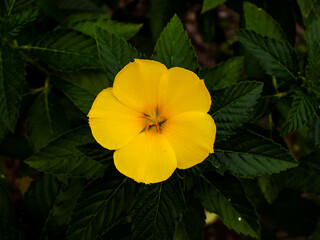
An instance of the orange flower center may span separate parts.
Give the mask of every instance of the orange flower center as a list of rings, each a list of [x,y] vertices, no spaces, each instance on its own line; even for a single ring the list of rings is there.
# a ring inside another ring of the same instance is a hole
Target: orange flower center
[[[161,125],[167,120],[169,120],[166,117],[162,116],[160,116],[159,111],[158,105],[157,105],[154,111],[150,114],[145,114],[144,112],[144,116],[139,116],[139,118],[143,118],[147,120],[147,124],[145,128],[145,133],[150,129],[153,127],[156,127],[157,130],[160,134],[161,130]]]

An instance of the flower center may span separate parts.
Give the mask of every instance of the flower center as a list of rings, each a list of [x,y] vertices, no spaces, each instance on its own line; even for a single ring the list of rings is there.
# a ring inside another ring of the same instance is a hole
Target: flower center
[[[147,120],[148,120],[148,122],[145,128],[145,134],[150,128],[155,127],[160,134],[161,130],[161,125],[167,120],[169,120],[166,117],[160,116],[159,111],[158,105],[157,105],[154,111],[150,114],[144,114],[143,116],[139,116],[139,118],[143,118]]]

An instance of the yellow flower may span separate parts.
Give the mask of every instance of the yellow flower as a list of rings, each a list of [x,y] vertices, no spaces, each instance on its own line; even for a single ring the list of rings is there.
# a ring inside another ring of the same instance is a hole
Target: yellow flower
[[[155,61],[137,59],[125,66],[115,77],[113,88],[107,88],[98,94],[88,115],[92,133],[97,142],[107,149],[114,150],[114,162],[117,169],[123,174],[138,182],[149,183],[156,183],[168,179],[176,169],[187,169],[203,161],[212,152],[216,133],[216,126],[211,116],[207,114],[211,104],[211,97],[203,82],[191,71],[177,67],[167,69],[165,65]]]

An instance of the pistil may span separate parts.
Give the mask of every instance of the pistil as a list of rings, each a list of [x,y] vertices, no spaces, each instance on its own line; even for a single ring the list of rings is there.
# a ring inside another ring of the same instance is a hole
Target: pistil
[[[167,118],[163,116],[159,116],[159,113],[158,104],[155,109],[155,110],[154,114],[144,114],[144,116],[139,116],[139,118],[143,118],[149,120],[150,122],[146,125],[145,130],[145,132],[146,134],[150,127],[156,126],[157,131],[160,133],[161,131],[160,126],[161,128],[161,124],[167,120],[168,120]]]

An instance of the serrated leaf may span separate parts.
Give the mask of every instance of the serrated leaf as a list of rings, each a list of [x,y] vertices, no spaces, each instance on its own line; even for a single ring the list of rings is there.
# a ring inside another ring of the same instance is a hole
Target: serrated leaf
[[[196,199],[190,195],[188,194],[186,197],[187,209],[183,216],[182,220],[176,227],[173,240],[202,240],[203,238],[203,230],[205,225],[205,221],[206,217],[204,212],[204,208],[200,202]]]
[[[244,123],[248,120],[249,115],[260,96],[261,90],[262,92],[263,83],[252,81],[244,81],[246,82],[241,82],[219,91],[217,91],[213,94],[212,101],[212,109],[210,112],[216,124],[218,130],[217,131],[216,142],[222,141],[227,139],[235,133],[236,129],[240,127]]]
[[[25,72],[24,67],[24,63],[20,55],[17,51],[5,46],[0,49],[0,119],[7,128],[13,133],[18,117],[19,113],[19,109],[22,97],[22,93],[24,86]]]
[[[304,24],[307,28],[316,20],[319,18],[320,11],[319,6],[319,2],[316,0],[297,0],[298,4],[300,8]]]
[[[194,189],[195,194],[202,204],[209,212],[216,213],[227,227],[228,227],[239,233],[251,236],[258,239],[260,235],[260,226],[258,216],[253,205],[250,202],[245,196],[243,187],[237,179],[229,177],[223,177],[216,175],[212,177],[212,173],[210,176],[201,175],[197,177]]]
[[[91,108],[92,104],[98,93],[109,86],[108,81],[105,75],[102,71],[94,70],[96,71],[85,70],[87,71],[81,71],[69,73],[66,72],[62,73],[57,73],[53,79],[54,84],[69,97],[74,104],[82,111],[87,114]]]
[[[58,179],[52,176],[42,174],[33,181],[25,196],[24,205],[27,217],[31,222],[31,218],[33,223],[29,233],[36,239],[41,233],[43,236],[47,235],[58,238],[63,236],[62,235],[66,229],[66,224],[71,214],[71,211],[75,204],[77,198],[83,186],[83,180],[71,180],[70,183],[65,184],[61,183]]]
[[[314,40],[312,44],[310,46],[309,44],[308,57],[308,63],[306,69],[306,84],[311,90],[312,91],[319,96],[320,96],[320,75],[318,70],[320,67],[320,61],[319,57],[320,53],[320,43],[318,40]]]
[[[39,150],[45,146],[53,139],[69,129],[69,121],[67,116],[63,109],[58,97],[52,92],[48,89],[45,89],[34,101],[30,109],[28,117],[26,121],[26,126],[30,141],[35,151]]]
[[[266,175],[264,176],[260,176],[258,179],[258,183],[262,193],[269,204],[273,204],[271,203],[275,200],[279,193],[281,189],[281,187],[278,182],[274,179],[273,175]]]
[[[88,143],[95,142],[93,138],[89,127],[85,126],[70,130],[61,136],[51,142],[37,153],[30,157],[25,161],[28,165],[41,171],[52,174],[65,176],[76,177],[96,178],[101,177],[109,166],[109,165],[99,163],[82,153],[77,147]]]
[[[204,0],[203,3],[202,9],[201,13],[203,13],[212,9],[213,9],[219,5],[222,4],[228,0]]]
[[[215,148],[215,152],[212,156],[211,160],[221,173],[228,172],[238,177],[251,178],[268,174],[276,173],[298,166],[295,160],[286,149],[272,140],[250,131],[243,131],[234,136],[226,142],[218,144]]]
[[[230,86],[235,83],[242,78],[242,74],[244,69],[244,57],[233,57],[235,58],[231,58],[225,62],[221,63],[217,65],[212,68],[206,68],[201,70],[199,74],[199,77],[205,81],[206,86],[210,92],[210,90],[219,90]]]
[[[160,183],[142,186],[138,193],[132,209],[132,227],[133,239],[159,240],[166,239],[171,239],[173,238],[175,226],[181,217],[185,207],[185,202],[182,189],[178,178],[175,174],[168,180]]]
[[[286,134],[293,131],[297,130],[299,128],[308,121],[309,121],[315,112],[316,108],[316,104],[313,99],[302,91],[300,90],[296,90],[295,92],[296,94],[293,100],[293,101],[286,124],[284,125],[281,131],[282,134]]]
[[[297,58],[295,51],[287,41],[283,41],[272,38],[264,37],[257,33],[253,31],[245,30],[239,30],[234,32],[237,36],[242,44],[247,48],[250,53],[258,59],[261,65],[265,70],[267,74],[272,75],[283,78],[290,79],[294,79],[298,71],[298,67]]]
[[[299,161],[300,162],[299,166],[281,175],[277,176],[281,185],[287,188],[303,191],[304,192],[320,194],[320,163],[319,152],[318,150],[301,158]]]
[[[123,212],[126,208],[128,191],[126,188],[129,181],[126,177],[125,179],[98,179],[88,185],[81,194],[73,211],[67,233],[67,240],[88,240],[95,239],[112,228],[120,219]]]
[[[309,130],[309,134],[308,134],[310,139],[312,139],[316,147],[320,148],[320,122],[318,117],[317,116],[313,116],[315,117],[311,118],[308,124]]]
[[[105,70],[108,80],[113,82],[114,78],[119,71],[126,65],[131,62],[135,59],[143,58],[143,55],[134,48],[134,47],[127,43],[124,39],[117,36],[113,34],[111,34],[107,31],[96,27],[96,41],[98,48],[99,56],[102,64]]]
[[[114,151],[110,151],[104,148],[100,145],[98,143],[94,142],[95,143],[91,143],[76,147],[82,152],[82,153],[96,161],[107,164],[113,163],[113,155]]]
[[[36,6],[36,0],[3,0],[1,1],[0,2],[0,14],[3,16],[9,16],[12,14],[13,14],[24,11],[24,10],[29,9]]]
[[[164,29],[159,38],[156,44],[152,58],[154,60],[161,62],[167,66],[167,68],[178,67],[185,68],[195,72],[199,68],[193,47],[187,34],[184,30],[183,25],[178,16],[174,15],[168,24]]]
[[[87,68],[98,68],[102,66],[98,60],[96,45],[94,40],[88,36],[78,32],[74,31],[66,31],[61,30],[48,33],[43,36],[31,46],[27,45],[25,46],[21,46],[22,49],[29,50],[34,57],[39,58],[45,63],[57,70],[69,71],[73,71],[82,69]]]
[[[7,41],[11,41],[15,39],[26,25],[36,20],[36,19],[38,15],[38,11],[36,8],[32,8],[24,11],[20,13],[11,15],[7,18],[6,18],[2,24],[0,24],[0,36],[1,34],[3,40]]]
[[[119,22],[110,19],[110,16],[105,14],[100,14],[88,15],[89,19],[85,19],[83,14],[79,15],[83,17],[78,17],[76,13],[76,16],[71,16],[71,19],[66,22],[62,27],[65,28],[69,28],[74,30],[79,31],[94,38],[95,36],[95,27],[98,27],[109,32],[111,34],[117,35],[118,37],[122,37],[127,40],[133,37],[139,31],[143,24],[138,24]],[[95,18],[92,17],[95,16]]]
[[[262,9],[257,7],[253,4],[247,1],[243,2],[243,8],[246,27],[247,30],[252,30],[261,35],[265,37],[274,38],[280,40],[286,40],[286,37],[280,25],[267,13]]]

